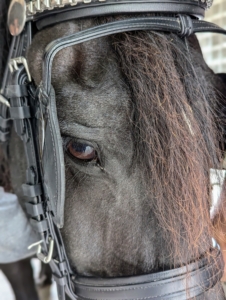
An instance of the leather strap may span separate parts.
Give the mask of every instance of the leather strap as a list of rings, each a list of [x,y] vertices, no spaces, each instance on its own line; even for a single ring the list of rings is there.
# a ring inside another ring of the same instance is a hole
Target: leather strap
[[[97,1],[85,4],[81,2],[74,6],[66,8],[66,7],[62,10],[55,10],[45,11],[42,13],[38,13],[35,15],[33,20],[38,22],[36,24],[38,29],[40,30],[48,26],[66,21],[77,19],[79,18],[103,16],[121,14],[147,13],[151,13],[182,14],[190,15],[194,16],[198,18],[203,18],[205,13],[206,5],[205,1],[197,0],[185,0],[178,2],[178,0],[164,0],[160,1],[154,0],[108,0],[103,2]]]
[[[27,90],[27,86],[25,85],[8,85],[5,91],[5,96],[8,98],[12,98],[28,96]]]
[[[188,35],[199,32],[213,32],[220,33],[226,35],[226,31],[214,24],[208,22],[196,20],[192,20],[189,16],[182,16],[184,15],[176,17],[154,17],[136,18],[113,22],[101,25],[91,28],[79,32],[56,40],[49,44],[46,48],[44,56],[43,69],[43,81],[41,87],[42,92],[44,97],[48,97],[50,92],[51,80],[51,75],[52,63],[55,56],[59,51],[67,47],[82,43],[90,40],[118,33],[131,31],[142,30],[163,31],[168,32],[172,32],[183,36]]]
[[[76,277],[74,281],[74,287],[76,295],[81,299],[110,300],[114,299],[115,300],[120,299],[127,300],[142,299],[149,300],[147,299],[163,300],[167,299],[180,300],[186,300],[197,296],[215,286],[216,283],[221,279],[222,273],[221,269],[223,262],[220,252],[216,251],[210,259],[204,258],[199,261],[180,268],[148,275],[121,278],[101,279]]]
[[[64,156],[63,151],[62,142],[57,115],[55,97],[55,92],[52,87],[50,95],[49,100],[45,108],[44,116],[45,122],[45,131],[44,135],[45,143],[44,141],[42,160],[42,165],[44,185],[46,196],[49,200],[50,209],[52,210],[53,214],[53,219],[56,225],[60,228],[62,228],[64,223],[64,211],[65,189],[65,179]],[[40,98],[41,102],[43,100],[41,96]]]

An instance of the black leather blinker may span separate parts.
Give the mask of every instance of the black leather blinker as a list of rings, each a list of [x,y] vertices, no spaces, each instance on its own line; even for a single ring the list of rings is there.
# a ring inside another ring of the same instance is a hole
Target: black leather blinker
[[[42,165],[44,177],[44,182],[46,193],[50,203],[50,206],[54,216],[53,219],[55,223],[59,228],[63,227],[64,221],[64,209],[65,187],[65,178],[64,161],[62,141],[59,126],[57,115],[55,97],[55,93],[52,87],[51,90],[48,103],[46,107],[45,118],[46,127],[45,125],[44,144],[42,161]],[[41,93],[39,97],[42,97]]]

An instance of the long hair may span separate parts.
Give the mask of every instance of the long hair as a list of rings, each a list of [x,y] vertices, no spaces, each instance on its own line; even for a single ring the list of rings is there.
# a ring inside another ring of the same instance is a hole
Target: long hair
[[[220,106],[219,99],[224,98],[219,90],[220,85],[217,81],[216,76],[205,64],[196,37],[180,39],[176,34],[140,31],[117,34],[110,38],[113,49],[120,65],[121,71],[131,96],[131,118],[135,148],[134,155],[134,163],[142,167],[143,181],[150,196],[150,204],[158,221],[156,225],[160,228],[164,242],[163,253],[167,249],[170,254],[168,258],[170,268],[188,262],[189,258],[196,259],[207,250],[211,248],[212,224],[209,216],[211,192],[209,173],[209,168],[218,168],[220,164],[221,152],[218,147],[222,139],[221,131],[222,125],[218,118]]]

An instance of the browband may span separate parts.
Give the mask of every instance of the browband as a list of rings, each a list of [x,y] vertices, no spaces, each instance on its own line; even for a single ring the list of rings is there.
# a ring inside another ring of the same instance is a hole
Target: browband
[[[203,2],[193,1],[184,1],[178,5],[178,1],[174,0],[157,1],[155,0],[144,1],[134,0],[125,0],[121,1],[115,0],[108,0],[103,2],[97,1],[91,1],[87,4],[79,3],[75,6],[67,7],[62,10],[45,11],[36,15],[34,15],[33,19],[36,23],[37,28],[40,30],[48,26],[62,22],[76,19],[81,18],[113,15],[120,14],[149,13],[153,13],[178,14],[190,15],[199,18],[204,18],[205,7]],[[202,6],[199,6],[201,2]]]
[[[49,18],[50,21],[46,20],[46,24],[53,24],[54,20],[58,19],[58,20],[62,21],[84,17],[94,17],[112,14],[139,13],[161,12],[162,13],[176,13],[187,14],[199,18],[203,18],[206,10],[212,5],[212,0],[146,0],[51,0],[34,0],[28,2],[26,11],[27,19],[31,18],[35,21],[44,18]]]

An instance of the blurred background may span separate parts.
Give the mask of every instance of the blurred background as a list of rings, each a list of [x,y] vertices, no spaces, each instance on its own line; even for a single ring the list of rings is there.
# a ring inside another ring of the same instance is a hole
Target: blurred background
[[[203,54],[207,63],[214,71],[214,72],[219,73],[226,72],[226,37],[222,35],[209,33],[197,34],[202,48]],[[214,0],[213,6],[206,12],[206,16],[205,20],[216,24],[226,29],[226,0]]]
[[[205,60],[211,69],[216,73],[226,73],[226,36],[214,33],[201,33],[197,34],[202,50]],[[210,10],[206,12],[205,20],[214,23],[223,28],[226,29],[226,0],[214,0],[213,4]],[[211,216],[214,212],[214,206],[216,206],[217,201],[220,194],[223,181],[224,180],[226,171],[224,170],[218,171],[212,169],[210,174],[211,178],[212,188],[212,200]],[[225,292],[226,294],[226,282],[224,285]]]

